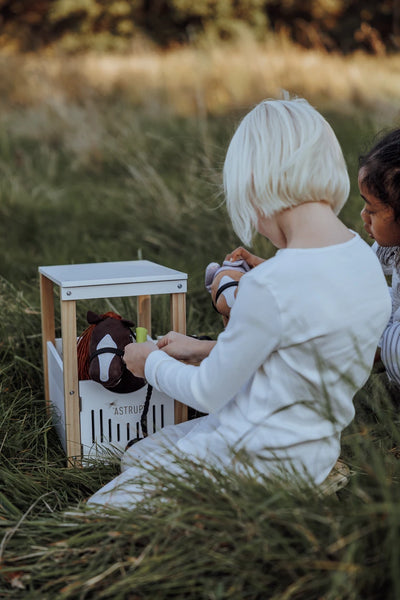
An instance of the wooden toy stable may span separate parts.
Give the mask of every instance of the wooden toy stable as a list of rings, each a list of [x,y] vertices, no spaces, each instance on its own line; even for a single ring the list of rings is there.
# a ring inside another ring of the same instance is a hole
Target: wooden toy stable
[[[145,327],[151,336],[151,295],[170,294],[171,329],[186,334],[186,306],[187,274],[149,261],[139,260],[132,261],[51,266],[39,266],[40,280],[44,375],[46,401],[50,409],[54,403],[50,393],[49,379],[51,375],[49,368],[49,359],[55,352],[57,344],[55,333],[54,298],[54,284],[60,287],[62,356],[62,361],[63,393],[63,424],[66,454],[70,462],[80,461],[82,457],[82,442],[80,412],[81,408],[80,385],[78,380],[77,351],[76,302],[81,300],[133,296],[137,297],[137,325]],[[178,423],[187,420],[187,407],[175,400],[174,405],[174,422]]]

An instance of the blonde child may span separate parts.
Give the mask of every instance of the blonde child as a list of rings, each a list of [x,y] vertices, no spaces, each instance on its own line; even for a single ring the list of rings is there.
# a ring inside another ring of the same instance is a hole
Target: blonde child
[[[367,232],[374,241],[373,247],[380,261],[385,274],[392,277],[390,290],[392,301],[392,314],[380,342],[380,356],[386,368],[387,374],[390,380],[400,385],[400,128],[384,136],[366,155],[360,157],[358,182],[361,196],[365,203],[361,215]]]
[[[154,387],[208,415],[177,425],[169,426],[133,445],[122,457],[122,473],[93,496],[90,504],[131,507],[148,492],[138,481],[141,463],[148,461],[154,465],[163,465],[179,474],[179,468],[166,449],[173,448],[184,460],[212,464],[220,468],[243,468],[243,464],[235,459],[238,451],[244,451],[254,472],[295,480],[298,476],[319,485],[329,475],[340,453],[341,432],[352,420],[354,413],[352,397],[368,378],[378,342],[390,315],[390,300],[384,276],[376,257],[367,244],[336,217],[346,201],[349,189],[349,179],[340,146],[331,128],[322,116],[303,99],[262,101],[241,122],[230,143],[224,166],[224,184],[227,206],[234,229],[245,245],[249,245],[255,231],[269,239],[279,249],[274,257],[265,261],[246,255],[253,268],[241,277],[228,324],[216,342],[197,340],[171,332],[157,343],[131,344],[125,348],[125,363],[136,376],[144,376]],[[239,249],[232,254],[232,260],[247,252]],[[198,367],[179,360],[202,361]]]

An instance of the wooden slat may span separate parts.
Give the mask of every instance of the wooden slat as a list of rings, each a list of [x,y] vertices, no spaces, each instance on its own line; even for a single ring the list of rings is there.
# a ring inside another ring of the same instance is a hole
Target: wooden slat
[[[172,330],[181,333],[186,334],[186,293],[174,293],[170,295],[170,304],[171,322],[171,326]]]
[[[175,293],[170,296],[171,330],[181,333],[186,334],[186,297],[185,293]],[[176,424],[183,422],[188,420],[188,406],[175,400],[174,407],[175,414],[174,418]]]
[[[80,412],[77,355],[76,307],[75,301],[61,301],[61,322],[62,328],[63,362],[64,392],[67,454],[68,460],[70,465],[79,463],[81,458]]]
[[[149,335],[151,336],[151,295],[142,295],[137,297],[137,309],[138,321],[137,325],[141,327],[145,327],[147,330]]]

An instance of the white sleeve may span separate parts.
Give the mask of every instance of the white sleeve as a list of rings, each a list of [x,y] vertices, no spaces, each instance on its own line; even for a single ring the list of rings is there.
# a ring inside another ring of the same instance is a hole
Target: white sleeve
[[[168,356],[162,350],[153,352],[146,358],[145,375],[148,382],[177,400],[204,412],[214,413],[231,400],[240,389],[252,376],[265,360],[278,346],[281,335],[281,325],[278,307],[274,297],[265,285],[259,282],[251,272],[241,278],[235,303],[232,309],[227,327],[219,336],[217,343],[209,354],[198,367],[184,364]]]

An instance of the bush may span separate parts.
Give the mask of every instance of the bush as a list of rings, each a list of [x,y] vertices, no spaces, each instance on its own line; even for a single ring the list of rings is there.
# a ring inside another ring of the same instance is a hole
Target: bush
[[[264,39],[273,31],[282,33],[304,47],[347,52],[360,48],[375,54],[383,54],[387,49],[399,48],[399,24],[393,5],[397,0],[387,0],[377,3],[372,0],[351,2],[344,0],[320,0],[314,1],[292,0],[285,2],[274,0],[201,0],[195,2],[188,0],[61,0],[4,0],[0,5],[0,22],[2,26],[0,45],[28,51],[47,46],[54,46],[68,52],[87,50],[121,52],[148,45],[150,39],[156,46],[169,47],[179,44],[196,43],[206,40],[235,40],[249,34],[255,39]]]

